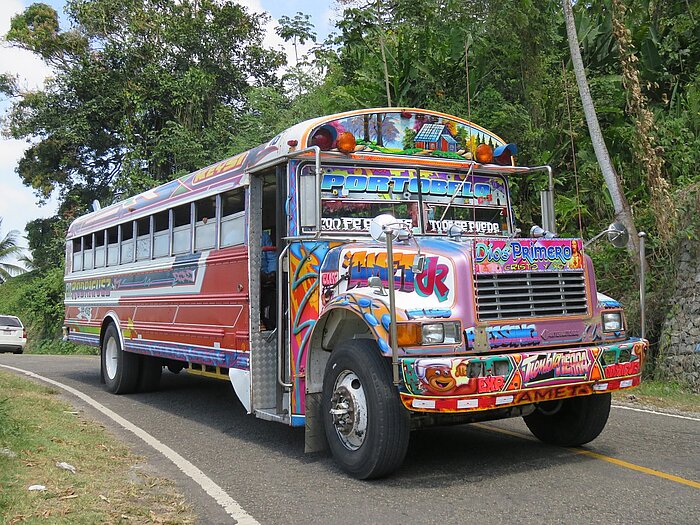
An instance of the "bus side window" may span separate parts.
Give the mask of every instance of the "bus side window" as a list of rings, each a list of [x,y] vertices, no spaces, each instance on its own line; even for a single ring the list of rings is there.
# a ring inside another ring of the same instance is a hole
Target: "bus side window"
[[[119,261],[119,246],[118,227],[114,227],[110,228],[106,231],[107,253],[107,266],[114,266],[118,265]]]
[[[82,270],[82,238],[76,238],[72,240],[73,246],[73,270],[74,272]]]
[[[245,197],[242,189],[235,189],[221,195],[221,202],[222,208],[220,234],[220,246],[223,247],[239,244],[243,244],[245,240]]]
[[[145,260],[151,258],[151,216],[147,217],[144,217],[136,221],[137,234],[136,247],[136,260]]]
[[[120,264],[125,264],[132,263],[134,259],[133,221],[120,225],[121,238],[120,251],[121,251]]]
[[[95,268],[105,267],[105,231],[103,230],[95,233]]]
[[[94,262],[93,257],[93,236],[94,235],[90,234],[83,237],[83,269],[88,270],[93,269]]]
[[[170,242],[169,243],[170,237],[169,233],[170,229],[169,224],[169,211],[164,211],[154,215],[154,227],[153,254],[154,258],[163,257],[167,257],[169,254]]]
[[[216,241],[216,197],[212,196],[195,202],[195,251],[200,251],[214,248]]]
[[[189,203],[173,208],[173,220],[172,253],[177,254],[188,253],[190,250],[191,232],[191,222],[190,218],[191,210],[191,205]]]

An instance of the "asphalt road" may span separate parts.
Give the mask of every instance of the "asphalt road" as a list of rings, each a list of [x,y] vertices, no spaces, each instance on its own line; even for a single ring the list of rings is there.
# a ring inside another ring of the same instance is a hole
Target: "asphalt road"
[[[700,421],[613,408],[608,425],[600,437],[580,451],[548,446],[533,440],[521,419],[420,431],[413,434],[405,465],[389,479],[366,482],[350,479],[337,468],[329,455],[303,455],[303,431],[247,416],[228,383],[189,375],[164,372],[161,389],[155,393],[121,396],[108,394],[99,383],[99,358],[0,354],[0,363],[25,369],[75,387],[140,427],[199,467],[261,524],[460,524],[634,523],[697,524],[700,520]],[[104,424],[138,453],[146,456],[159,472],[179,483],[202,523],[231,523],[230,519],[214,501],[170,463],[135,437],[74,397],[67,399]]]

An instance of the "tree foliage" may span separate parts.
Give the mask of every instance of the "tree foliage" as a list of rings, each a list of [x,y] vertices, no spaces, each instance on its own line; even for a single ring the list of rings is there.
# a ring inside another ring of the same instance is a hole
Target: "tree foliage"
[[[7,279],[24,272],[23,268],[15,263],[9,262],[11,258],[18,259],[22,254],[23,250],[18,245],[18,241],[19,233],[15,230],[10,231],[3,236],[2,231],[2,219],[0,216],[0,283],[4,283]]]
[[[76,207],[81,209],[95,198],[109,202],[117,194],[139,191],[224,156],[235,130],[235,123],[253,87],[280,85],[274,71],[284,62],[280,53],[262,47],[264,17],[254,16],[237,4],[205,0],[69,0],[66,7],[73,29],[61,31],[55,10],[46,4],[35,4],[13,19],[6,39],[11,43],[39,54],[55,71],[44,90],[22,94],[10,115],[9,131],[14,138],[41,137],[26,152],[16,168],[20,178],[44,198],[57,189],[65,211]]]

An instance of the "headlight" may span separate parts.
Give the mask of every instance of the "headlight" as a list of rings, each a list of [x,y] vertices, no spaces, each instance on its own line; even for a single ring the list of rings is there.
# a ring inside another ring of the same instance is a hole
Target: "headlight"
[[[438,323],[422,324],[422,344],[426,345],[435,344],[455,344],[459,343],[461,339],[460,334],[460,322],[445,322],[443,323]]]
[[[615,332],[622,331],[623,327],[622,320],[622,316],[621,312],[606,312],[602,314],[603,332]]]

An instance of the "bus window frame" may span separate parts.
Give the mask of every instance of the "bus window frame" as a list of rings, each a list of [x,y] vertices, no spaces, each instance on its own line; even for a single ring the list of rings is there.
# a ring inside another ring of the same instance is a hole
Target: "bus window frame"
[[[323,170],[328,168],[333,169],[338,168],[342,169],[353,168],[378,169],[401,169],[409,171],[416,175],[416,179],[424,177],[418,177],[418,172],[434,172],[441,171],[473,177],[480,175],[500,179],[506,190],[506,206],[479,206],[483,208],[507,208],[508,215],[507,219],[508,231],[495,236],[508,237],[515,227],[515,220],[511,197],[510,185],[508,176],[504,173],[474,172],[469,176],[470,170],[456,167],[443,167],[439,168],[420,166],[412,166],[385,164],[365,164],[333,162],[325,162],[321,167],[320,181],[323,176]],[[299,224],[299,231],[297,235],[302,238],[322,236],[337,238],[357,239],[369,236],[368,232],[322,230],[320,223],[318,228],[315,232],[306,231],[302,232]],[[423,213],[419,213],[418,219],[420,235],[430,237],[446,235],[426,232],[427,223]],[[308,161],[298,163],[290,176],[300,179],[301,173],[307,166],[313,170],[313,163]],[[323,220],[323,195],[319,185],[318,192],[319,215]],[[297,180],[297,209],[300,211],[301,201],[298,189],[299,185]],[[418,197],[411,202],[419,202]],[[397,200],[396,202],[410,202]]]

